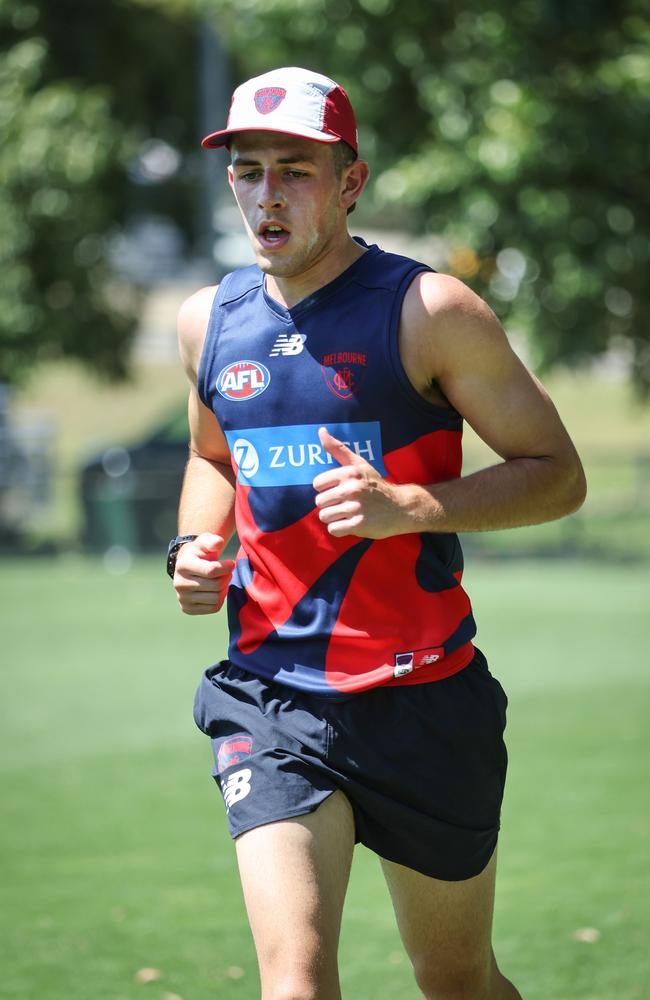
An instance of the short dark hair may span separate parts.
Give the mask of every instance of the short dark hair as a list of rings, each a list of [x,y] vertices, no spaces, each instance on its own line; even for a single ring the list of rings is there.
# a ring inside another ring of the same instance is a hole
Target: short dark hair
[[[337,178],[341,177],[344,170],[357,160],[357,155],[353,149],[344,141],[342,140],[331,145],[334,167]],[[352,204],[347,211],[348,216],[355,210],[356,204]]]

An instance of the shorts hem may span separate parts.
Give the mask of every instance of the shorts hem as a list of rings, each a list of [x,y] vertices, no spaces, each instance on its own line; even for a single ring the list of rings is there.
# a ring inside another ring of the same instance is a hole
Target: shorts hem
[[[321,805],[339,789],[333,788],[325,793],[322,799],[313,804],[300,806],[295,809],[270,818],[266,818],[254,821],[249,824],[244,826],[236,832],[229,830],[230,836],[233,841],[245,833],[260,827],[313,813]]]
[[[485,869],[493,857],[498,845],[498,831],[494,839],[494,843],[486,858],[478,867],[475,865],[470,867],[468,874],[459,874],[446,872],[442,874],[433,871],[428,865],[408,864],[403,860],[388,857],[383,852],[376,849],[364,842],[364,845],[381,859],[410,869],[428,877],[439,881],[456,882],[467,881],[480,875]]]

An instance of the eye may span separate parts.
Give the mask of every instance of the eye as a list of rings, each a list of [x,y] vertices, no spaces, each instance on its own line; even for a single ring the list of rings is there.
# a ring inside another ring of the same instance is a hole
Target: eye
[[[251,182],[255,180],[259,177],[259,171],[250,171],[238,175],[238,179],[241,181]]]
[[[290,170],[286,172],[293,178],[298,178],[307,177],[308,175],[306,172],[298,170]]]

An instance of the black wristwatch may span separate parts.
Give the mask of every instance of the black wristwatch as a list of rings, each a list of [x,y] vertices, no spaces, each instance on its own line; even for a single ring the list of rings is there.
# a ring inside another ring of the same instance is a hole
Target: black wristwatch
[[[185,535],[181,536],[177,536],[170,541],[167,552],[166,570],[168,575],[173,579],[174,575],[177,556],[178,552],[183,544],[194,540],[199,536],[195,535]]]

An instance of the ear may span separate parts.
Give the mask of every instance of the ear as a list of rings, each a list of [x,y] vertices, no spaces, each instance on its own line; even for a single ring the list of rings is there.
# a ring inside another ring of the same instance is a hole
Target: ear
[[[341,204],[347,211],[359,198],[368,180],[369,174],[369,167],[366,161],[356,160],[346,168],[342,176]]]
[[[234,176],[232,164],[228,164],[227,171],[228,181],[230,188],[234,191]]]

